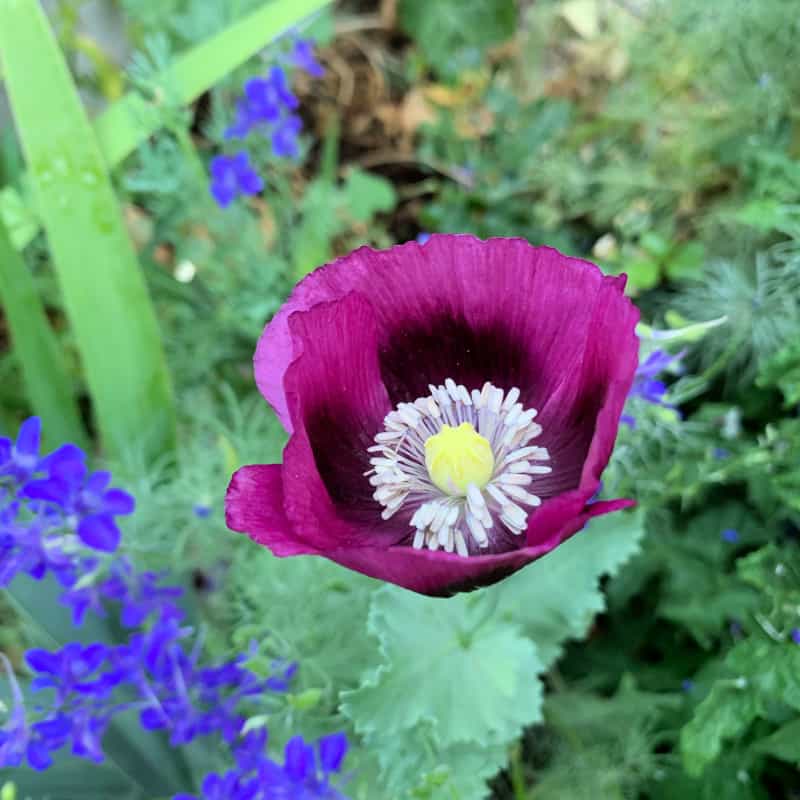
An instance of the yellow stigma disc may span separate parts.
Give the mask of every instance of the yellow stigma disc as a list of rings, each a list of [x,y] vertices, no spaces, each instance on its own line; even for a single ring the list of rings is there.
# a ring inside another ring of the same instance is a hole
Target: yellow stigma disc
[[[494,456],[489,441],[478,433],[471,423],[464,422],[455,428],[445,424],[439,433],[431,436],[425,441],[425,460],[427,469],[433,483],[444,492],[451,495],[465,495],[469,485],[473,484],[478,488],[483,488],[492,477],[494,466]]]

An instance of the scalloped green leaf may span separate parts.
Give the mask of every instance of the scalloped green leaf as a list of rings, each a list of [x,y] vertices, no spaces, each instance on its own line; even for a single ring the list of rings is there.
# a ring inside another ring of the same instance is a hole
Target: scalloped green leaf
[[[423,597],[388,585],[375,593],[369,616],[369,629],[380,639],[383,664],[366,676],[359,690],[342,693],[342,711],[355,722],[358,731],[367,737],[414,729],[425,721],[434,726],[437,741],[442,748],[464,742],[499,743],[512,740],[525,726],[541,719],[542,688],[537,676],[544,668],[532,643],[521,636],[514,625],[491,619],[493,609],[485,594],[463,595],[447,600]]]
[[[644,531],[644,516],[641,510],[610,514],[591,521],[585,530],[580,531],[549,554],[487,591],[497,593],[498,615],[519,625],[534,641],[545,669],[560,656],[566,640],[582,638],[595,616],[605,610],[605,597],[598,584],[604,575],[613,575],[639,550]]]

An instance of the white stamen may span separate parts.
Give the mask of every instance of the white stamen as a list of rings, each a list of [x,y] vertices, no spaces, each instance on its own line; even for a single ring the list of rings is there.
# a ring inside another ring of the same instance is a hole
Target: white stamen
[[[518,537],[527,529],[528,509],[541,505],[541,498],[523,487],[536,486],[536,476],[551,472],[551,466],[534,463],[549,460],[548,449],[528,444],[541,433],[541,426],[533,421],[538,413],[519,402],[520,390],[514,386],[506,393],[486,381],[481,388],[470,390],[448,377],[441,385],[429,385],[429,395],[398,406],[385,417],[383,430],[376,435],[373,446],[368,447],[371,468],[365,475],[374,490],[373,497],[383,508],[380,516],[387,520],[403,509],[413,510],[410,519],[411,546],[415,549],[443,550],[464,557],[491,548],[494,537],[502,536],[503,530]],[[432,482],[425,463],[425,442],[431,436],[439,433],[444,425],[455,427],[464,422],[469,423],[490,445],[496,459],[491,480],[482,488],[470,483],[464,495],[444,493]]]

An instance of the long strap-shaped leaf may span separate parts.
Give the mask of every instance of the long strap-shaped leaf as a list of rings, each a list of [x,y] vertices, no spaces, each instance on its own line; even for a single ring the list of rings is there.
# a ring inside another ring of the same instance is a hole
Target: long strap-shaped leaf
[[[153,458],[174,445],[175,426],[173,398],[158,327],[140,267],[128,235],[97,142],[62,55],[39,3],[34,0],[0,0],[0,49],[11,106],[64,300],[86,373],[103,442],[111,456],[133,447]]]
[[[160,84],[174,94],[181,103],[189,103],[220,81],[224,76],[243,63],[266,44],[310,15],[329,4],[332,0],[271,0],[262,7],[181,56],[162,74]],[[118,164],[159,127],[160,116],[155,108],[137,92],[130,92],[110,106],[94,120],[95,133],[107,165],[110,169]],[[10,219],[23,203],[14,189],[7,187],[0,191],[0,213],[5,216],[16,248],[21,249],[35,236],[37,229],[30,217]]]
[[[69,440],[82,447],[87,446],[87,439],[81,423],[58,341],[49,325],[32,277],[20,254],[13,248],[2,220],[0,220],[0,300],[11,332],[13,348],[21,367],[29,401],[34,411],[42,418],[48,442],[54,445]]]

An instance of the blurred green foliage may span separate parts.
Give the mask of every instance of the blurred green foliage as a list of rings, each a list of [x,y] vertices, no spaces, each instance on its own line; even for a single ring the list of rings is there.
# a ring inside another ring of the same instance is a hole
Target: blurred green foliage
[[[133,53],[126,85],[146,102],[148,138],[136,137],[112,177],[157,313],[176,395],[180,444],[174,457],[149,467],[135,440],[117,457],[115,476],[138,497],[138,509],[125,528],[126,549],[138,564],[176,566],[192,592],[208,651],[219,657],[251,649],[249,666],[266,674],[274,658],[297,659],[302,666],[291,692],[274,708],[254,714],[251,725],[267,724],[276,752],[290,730],[314,736],[346,727],[355,745],[348,759],[353,797],[429,800],[589,800],[752,800],[800,797],[800,647],[792,638],[800,623],[800,215],[800,74],[795,67],[800,24],[792,0],[750,2],[545,0],[531,4],[400,0],[394,36],[363,34],[356,4],[342,4],[338,39],[330,16],[317,22],[336,83],[300,87],[306,130],[297,164],[273,158],[267,139],[252,142],[252,159],[266,182],[264,194],[220,211],[207,193],[207,160],[227,147],[224,137],[244,80],[281,57],[281,45],[248,59],[233,58],[224,73],[187,94],[163,76],[182,54],[263,7],[257,2],[121,0]],[[625,272],[646,321],[661,330],[712,319],[722,323],[676,340],[652,339],[646,345],[684,351],[681,374],[665,376],[674,410],[631,401],[636,428],[623,428],[604,480],[606,496],[634,496],[640,510],[593,525],[542,561],[492,589],[442,603],[414,597],[316,559],[277,559],[224,529],[223,496],[228,476],[241,463],[278,461],[286,436],[254,390],[250,365],[255,339],[297,280],[320,263],[364,243],[383,246],[419,230],[521,236],[593,259],[611,273]],[[353,27],[360,46],[385,74],[388,102],[420,92],[427,112],[414,126],[413,177],[406,182],[366,158],[342,99]],[[41,296],[81,403],[87,402],[77,351],[51,271],[16,141],[3,134],[0,176],[16,190],[0,192],[0,207]],[[0,399],[6,428],[28,411],[19,364],[6,352],[0,358]],[[18,610],[2,606],[2,647],[18,652],[34,633]],[[83,92],[108,96],[113,75],[101,57],[79,83]],[[79,47],[75,29],[60,32],[71,64]],[[441,657],[431,666],[414,656],[436,647]],[[225,769],[226,752],[203,756]]]

